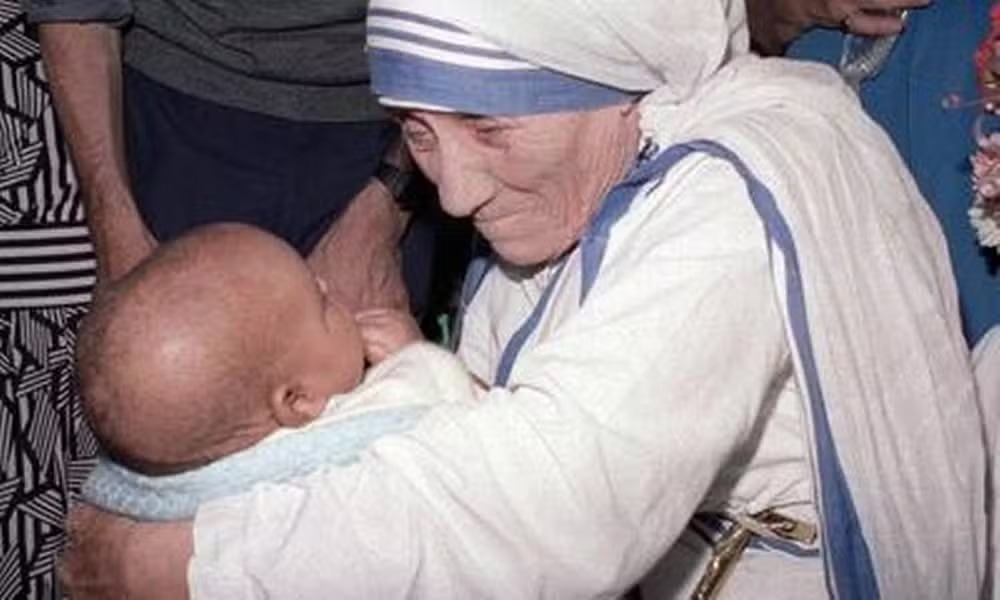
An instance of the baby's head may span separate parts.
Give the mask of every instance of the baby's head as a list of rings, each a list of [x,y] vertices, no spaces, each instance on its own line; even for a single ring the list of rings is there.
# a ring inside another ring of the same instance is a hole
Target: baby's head
[[[96,298],[79,331],[77,350],[77,368],[86,415],[106,450],[119,461],[145,473],[168,473],[195,467],[249,446],[280,427],[299,427],[321,414],[330,395],[349,391],[360,381],[363,367],[362,343],[354,320],[344,307],[332,300],[301,258],[291,247],[272,235],[246,225],[218,224],[200,227],[160,247],[135,270]]]

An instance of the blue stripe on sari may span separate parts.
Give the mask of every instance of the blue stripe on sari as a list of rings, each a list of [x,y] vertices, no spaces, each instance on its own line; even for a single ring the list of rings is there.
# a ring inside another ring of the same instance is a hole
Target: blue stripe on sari
[[[370,48],[368,52],[371,71],[372,87],[376,95],[395,100],[439,107],[461,113],[496,116],[518,116],[568,111],[587,110],[631,101],[634,95],[626,92],[543,69],[485,69],[445,63],[403,52],[379,48]]]

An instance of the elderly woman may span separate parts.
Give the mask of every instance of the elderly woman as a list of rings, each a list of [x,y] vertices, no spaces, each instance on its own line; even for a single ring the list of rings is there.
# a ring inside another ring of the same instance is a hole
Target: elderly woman
[[[725,0],[560,0],[374,0],[370,6],[368,44],[376,92],[400,119],[414,159],[437,185],[446,211],[471,218],[496,255],[489,263],[474,265],[468,281],[459,355],[487,387],[476,404],[435,407],[411,431],[381,439],[358,463],[205,505],[192,523],[148,526],[83,510],[65,573],[82,595],[125,589],[139,597],[250,598],[611,598],[643,580],[643,597],[860,598],[975,598],[985,573],[984,449],[967,353],[959,330],[954,287],[940,231],[887,138],[865,117],[846,88],[828,68],[748,57],[743,5]]]

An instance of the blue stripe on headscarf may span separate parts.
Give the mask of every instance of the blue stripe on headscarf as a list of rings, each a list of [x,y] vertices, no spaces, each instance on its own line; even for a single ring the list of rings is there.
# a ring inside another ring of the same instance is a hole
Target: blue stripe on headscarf
[[[544,69],[519,69],[515,70],[483,69],[444,63],[398,51],[373,48],[369,52],[372,87],[376,95],[399,102],[435,106],[462,113],[501,116],[517,116],[569,111],[594,109],[630,101],[634,97],[630,93],[585,81]]]

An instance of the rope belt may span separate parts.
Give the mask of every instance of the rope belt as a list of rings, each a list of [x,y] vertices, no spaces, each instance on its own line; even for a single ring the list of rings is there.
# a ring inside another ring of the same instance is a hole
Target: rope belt
[[[711,600],[717,597],[719,591],[740,557],[755,538],[810,544],[816,539],[817,531],[814,525],[787,516],[770,509],[751,515],[697,515],[696,518],[728,521],[729,526],[713,546],[712,556],[691,597],[692,600]]]

